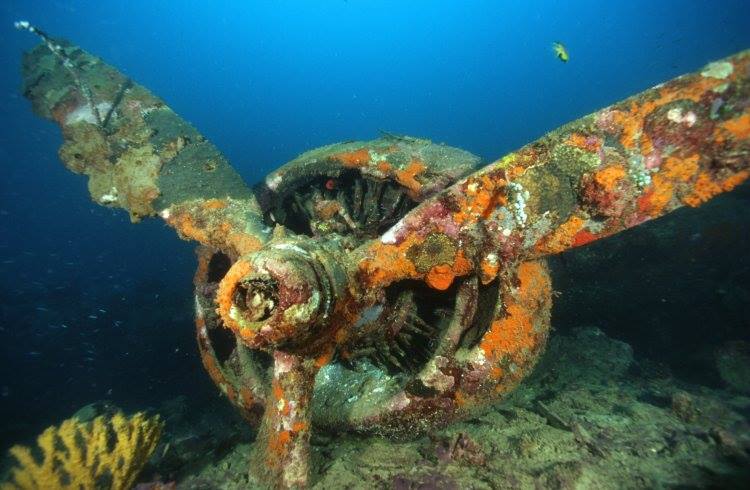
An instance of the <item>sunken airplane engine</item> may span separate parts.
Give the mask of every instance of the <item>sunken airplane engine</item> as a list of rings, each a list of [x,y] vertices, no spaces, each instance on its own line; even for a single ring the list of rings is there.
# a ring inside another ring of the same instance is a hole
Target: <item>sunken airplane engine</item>
[[[544,257],[612,235],[683,206],[695,206],[740,184],[750,176],[750,51],[742,52],[579,119],[484,167],[469,152],[417,138],[386,134],[377,140],[340,143],[309,151],[275,171],[253,188],[248,187],[215,147],[153,94],[77,46],[52,38],[25,22],[20,25],[43,39],[23,60],[24,91],[36,113],[61,125],[64,141],[59,156],[70,171],[87,175],[89,191],[97,203],[126,210],[134,221],[158,215],[184,239],[199,241],[195,291],[197,338],[203,363],[214,382],[250,423],[259,427],[250,467],[259,480],[273,487],[302,487],[308,483],[310,430],[348,430],[405,438],[474,413],[501,399],[528,375],[544,348],[550,327],[551,285]]]

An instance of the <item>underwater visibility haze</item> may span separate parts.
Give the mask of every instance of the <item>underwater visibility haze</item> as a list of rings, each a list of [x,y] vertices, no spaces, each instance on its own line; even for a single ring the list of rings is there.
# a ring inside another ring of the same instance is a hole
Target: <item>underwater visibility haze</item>
[[[750,104],[750,4],[741,1],[579,2],[403,1],[116,2],[6,1],[0,8],[3,115],[0,138],[0,476],[4,488],[624,488],[747,487],[750,475]]]

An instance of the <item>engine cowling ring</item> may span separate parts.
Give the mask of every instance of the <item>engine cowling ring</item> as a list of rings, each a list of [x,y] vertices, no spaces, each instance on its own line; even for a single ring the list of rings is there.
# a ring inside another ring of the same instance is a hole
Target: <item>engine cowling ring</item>
[[[501,386],[510,389],[531,368],[544,345],[549,324],[549,288],[536,288],[532,299],[516,309],[534,320],[526,323],[534,332],[523,356],[511,349],[504,353],[492,347],[489,361],[486,352],[498,326],[508,314],[505,309],[515,296],[527,297],[524,287],[513,289],[512,284],[524,284],[519,274],[532,269],[537,283],[549,283],[545,267],[524,265],[489,284],[481,284],[475,277],[461,279],[448,291],[436,291],[418,282],[396,283],[385,290],[382,301],[363,311],[352,336],[340,345],[335,358],[316,378],[314,419],[317,425],[336,430],[343,428],[400,435],[419,418],[428,426],[450,421],[483,404]],[[468,153],[420,140],[387,138],[364,144],[347,144],[342,148],[335,145],[307,153],[269,176],[257,194],[270,196],[268,182],[277,184],[270,202],[263,206],[269,225],[290,224],[288,210],[301,209],[299,196],[318,195],[324,201],[341,201],[349,210],[357,195],[363,200],[401,192],[414,202],[401,208],[396,221],[421,200],[444,188],[476,165],[474,157],[464,159],[448,173],[444,160]],[[266,353],[247,347],[234,337],[214,311],[217,285],[238,257],[203,246],[199,251],[199,268],[195,278],[198,339],[203,362],[214,381],[248,420],[255,424],[263,410],[268,386],[270,359]],[[372,175],[372,162],[364,158],[388,161],[389,151],[399,156],[392,159],[402,161],[411,153],[411,164],[425,153],[443,154],[440,165],[431,165],[433,187],[428,195],[426,185],[417,187],[404,181],[402,167],[377,165],[390,173]],[[328,230],[309,224],[316,218],[316,206],[309,206],[303,218],[309,221],[307,228],[294,230],[304,239],[317,240],[336,235],[352,248],[384,232],[375,224],[346,230],[340,227]],[[361,184],[359,192],[355,179],[358,172],[361,179],[374,180],[382,192]],[[384,213],[368,213],[379,219],[398,208],[378,206]],[[366,212],[350,214],[367,225]],[[374,352],[357,352],[370,347],[379,340]],[[443,168],[448,176],[434,173],[435,168]],[[418,345],[412,351],[404,338]],[[394,185],[395,191],[382,190]],[[428,411],[435,416],[424,418]]]

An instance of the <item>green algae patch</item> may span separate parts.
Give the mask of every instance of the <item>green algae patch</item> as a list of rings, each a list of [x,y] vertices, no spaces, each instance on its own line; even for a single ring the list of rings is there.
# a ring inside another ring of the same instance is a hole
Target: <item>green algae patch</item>
[[[407,257],[415,266],[418,272],[423,273],[428,272],[433,266],[444,264],[453,264],[457,250],[456,245],[452,239],[446,235],[441,233],[432,233],[425,238],[424,242],[412,246],[407,252]]]
[[[529,192],[529,197],[525,200],[529,215],[541,216],[549,211],[552,219],[551,225],[556,226],[562,223],[573,211],[577,205],[577,195],[569,173],[555,162],[544,167],[532,167],[516,180]]]

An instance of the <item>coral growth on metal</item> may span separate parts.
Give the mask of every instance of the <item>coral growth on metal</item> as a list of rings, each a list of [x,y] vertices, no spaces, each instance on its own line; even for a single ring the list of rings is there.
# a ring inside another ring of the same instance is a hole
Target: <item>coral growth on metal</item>
[[[59,40],[57,54],[45,42],[25,56],[24,91],[37,113],[60,124],[65,140],[59,156],[70,170],[88,175],[91,195],[100,204],[125,208],[134,219],[157,214],[184,238],[200,242],[195,287],[197,338],[205,369],[226,396],[259,431],[251,468],[271,486],[296,487],[308,484],[310,430],[350,430],[405,438],[461,418],[500,399],[528,375],[545,346],[550,324],[551,286],[544,257],[617,233],[683,206],[696,206],[750,177],[750,50],[708,65],[703,70],[673,80],[563,126],[519,150],[483,167],[471,153],[422,139],[386,134],[376,140],[336,144],[306,152],[250,189],[213,145],[148,91],[79,48]]]

